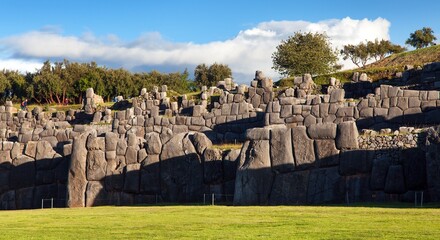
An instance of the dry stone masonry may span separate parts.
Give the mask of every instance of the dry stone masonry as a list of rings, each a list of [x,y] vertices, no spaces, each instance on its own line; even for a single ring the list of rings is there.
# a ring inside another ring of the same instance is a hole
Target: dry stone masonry
[[[310,74],[295,78],[294,87],[274,92],[273,81],[258,70],[249,86],[236,84],[229,78],[212,88],[203,87],[198,99],[183,95],[176,99],[169,96],[167,86],[155,87],[150,91],[142,89],[139,96],[128,101],[121,98],[111,109],[99,108],[100,98],[90,88],[86,91],[83,110],[48,112],[37,107],[31,111],[17,111],[10,101],[0,108],[0,208],[6,209],[39,208],[42,199],[55,198],[57,206],[82,207],[101,205],[126,205],[162,202],[178,203],[203,201],[203,195],[214,193],[217,200],[232,200],[235,205],[321,204],[375,201],[414,201],[415,193],[424,192],[426,201],[440,201],[440,153],[439,128],[432,127],[440,123],[440,92],[433,90],[437,80],[437,64],[432,64],[408,77],[406,71],[401,77],[413,82],[416,76],[429,82],[432,88],[410,90],[405,86],[380,85],[374,92],[357,99],[345,99],[346,88],[335,79],[331,79],[327,94],[315,94],[316,87]],[[223,150],[216,144],[229,143],[243,143],[241,149]],[[362,84],[374,84],[361,74],[355,78]]]

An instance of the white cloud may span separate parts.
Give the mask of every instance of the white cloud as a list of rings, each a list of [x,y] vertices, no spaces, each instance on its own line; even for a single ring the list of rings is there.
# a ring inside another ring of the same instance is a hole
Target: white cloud
[[[194,66],[200,63],[211,64],[215,62],[226,64],[230,66],[235,76],[246,76],[239,82],[249,82],[253,77],[254,70],[263,70],[267,75],[277,79],[278,74],[271,69],[272,65],[271,55],[276,50],[276,46],[284,39],[298,31],[309,32],[325,32],[330,38],[333,47],[340,48],[344,45],[350,43],[356,44],[364,40],[389,39],[388,31],[391,24],[385,19],[379,18],[372,20],[365,19],[357,20],[348,17],[341,19],[333,19],[313,23],[304,21],[276,21],[262,22],[253,28],[240,31],[237,36],[231,39],[200,44],[190,42],[184,43],[171,42],[165,39],[157,32],[143,34],[137,39],[131,42],[123,42],[116,36],[110,34],[100,39],[91,32],[86,32],[80,37],[63,35],[56,31],[34,31],[6,38],[0,40],[0,45],[12,53],[13,58],[21,60],[7,60],[11,62],[16,61],[17,66],[21,66],[30,59],[66,58],[73,61],[94,61],[132,69],[144,66]],[[344,62],[345,67],[351,67]]]
[[[34,72],[42,67],[42,62],[36,60],[32,60],[12,59],[0,59],[0,69],[2,70],[4,69],[18,71],[23,73],[30,72]]]

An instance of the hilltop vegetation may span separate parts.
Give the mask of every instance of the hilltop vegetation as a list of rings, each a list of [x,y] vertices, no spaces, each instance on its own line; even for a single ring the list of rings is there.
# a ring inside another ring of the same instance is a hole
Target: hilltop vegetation
[[[397,72],[403,72],[406,65],[410,65],[415,67],[422,66],[427,63],[434,62],[440,62],[440,45],[435,45],[433,46],[390,55],[383,59],[368,65],[363,68],[356,68],[356,69],[340,71],[328,74],[320,75],[314,77],[314,82],[319,85],[328,84],[329,78],[334,77],[338,79],[343,83],[350,82],[354,72],[365,73],[374,81],[382,79],[391,79],[395,76]],[[293,77],[281,79],[277,84],[281,87],[293,86]]]

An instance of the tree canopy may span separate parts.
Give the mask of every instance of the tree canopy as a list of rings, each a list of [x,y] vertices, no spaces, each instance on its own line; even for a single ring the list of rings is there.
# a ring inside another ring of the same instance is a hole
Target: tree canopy
[[[277,70],[280,74],[292,76],[306,74],[304,73],[309,73],[313,75],[324,74],[334,71],[337,59],[337,52],[333,50],[330,44],[329,39],[325,34],[308,32],[308,33],[297,32],[292,36],[290,36],[287,40],[283,40],[280,45],[277,46],[277,50],[272,55],[273,65],[273,69]]]
[[[349,59],[358,67],[364,67],[369,60],[373,59],[376,61],[381,60],[387,56],[394,53],[398,53],[402,52],[406,50],[405,48],[398,45],[392,43],[388,40],[381,40],[375,39],[375,41],[360,42],[359,44],[355,45],[350,44],[343,46],[343,48],[340,52],[344,60]]]
[[[411,33],[409,38],[407,39],[405,43],[418,49],[426,47],[431,45],[435,45],[434,41],[437,39],[434,35],[434,31],[431,28],[427,27],[422,27],[424,28],[414,31],[416,32]]]
[[[109,101],[115,96],[120,95],[127,97],[136,96],[143,87],[151,90],[154,86],[167,85],[176,92],[183,93],[190,91],[192,84],[187,69],[183,72],[167,73],[161,73],[156,71],[137,73],[132,73],[124,69],[109,69],[105,67],[98,66],[95,62],[85,63],[78,63],[66,60],[52,63],[47,60],[40,69],[33,73],[22,74],[16,71],[4,70],[0,72],[0,102],[4,101],[8,99],[19,101],[25,98],[37,103],[62,104],[67,97],[72,102],[80,102],[85,90],[90,87],[94,88],[95,92]]]
[[[195,82],[199,87],[204,86],[214,86],[216,85],[218,81],[222,81],[226,78],[228,78],[232,77],[232,72],[228,65],[215,63],[208,67],[207,65],[203,63],[196,66],[194,73],[194,80]]]

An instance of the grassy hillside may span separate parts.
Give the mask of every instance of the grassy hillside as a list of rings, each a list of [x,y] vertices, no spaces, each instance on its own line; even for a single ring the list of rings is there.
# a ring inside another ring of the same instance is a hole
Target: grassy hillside
[[[435,46],[428,47],[426,48],[418,49],[397,54],[394,54],[382,60],[372,64],[366,67],[368,68],[372,68],[398,66],[411,65],[418,66],[422,66],[426,63],[433,62],[440,62],[440,44]]]
[[[0,239],[256,239],[260,238],[277,239],[437,239],[440,234],[440,209],[365,207],[311,207],[297,206],[251,207],[202,206],[153,206],[149,207],[99,207],[91,208],[0,211],[1,232]]]
[[[396,73],[403,71],[405,65],[422,66],[426,63],[433,62],[440,62],[440,45],[439,45],[391,55],[380,61],[368,65],[364,68],[343,71],[314,77],[315,83],[319,85],[328,84],[329,77],[334,77],[338,79],[343,83],[350,82],[354,72],[366,73],[374,81],[381,79],[390,79],[394,77]],[[293,86],[293,78],[286,78],[280,80],[277,84],[282,87],[288,87]]]

